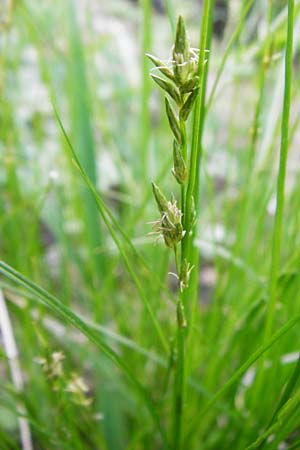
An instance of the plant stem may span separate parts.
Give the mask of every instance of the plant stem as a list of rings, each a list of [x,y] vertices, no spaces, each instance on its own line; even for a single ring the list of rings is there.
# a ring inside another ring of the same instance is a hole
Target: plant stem
[[[245,5],[242,11],[238,24],[231,37],[228,43],[224,52],[223,57],[219,66],[213,86],[211,90],[207,104],[206,109],[209,110],[211,106],[213,100],[223,71],[228,57],[230,53],[233,46],[238,39],[243,29],[244,22],[247,15],[255,0],[249,0]]]
[[[234,251],[237,257],[242,257],[242,247],[245,242],[245,238],[247,231],[247,225],[249,222],[249,212],[251,209],[251,187],[253,183],[254,166],[256,154],[256,150],[259,132],[262,108],[267,75],[271,60],[271,30],[271,25],[273,5],[272,1],[269,1],[267,15],[267,19],[266,34],[260,68],[258,93],[251,128],[251,138],[247,161],[246,169],[243,182],[244,188],[243,200],[241,205],[240,218],[237,231],[236,242]],[[239,271],[236,267],[231,273],[232,280],[235,276],[240,276]]]
[[[142,75],[141,98],[141,138],[139,145],[143,150],[143,156],[142,163],[143,165],[141,173],[146,176],[148,171],[149,148],[151,124],[150,125],[151,120],[149,106],[149,101],[151,89],[151,82],[149,76],[149,64],[148,59],[144,55],[151,50],[151,10],[152,8],[150,0],[141,0],[141,4],[143,12],[142,37],[142,52],[141,56],[142,60]]]
[[[169,348],[167,341],[146,295],[143,289],[138,277],[135,272],[126,251],[111,222],[115,222],[112,216],[102,199],[98,194],[93,184],[89,178],[81,164],[73,147],[62,123],[56,108],[53,103],[53,105],[55,116],[68,146],[71,155],[83,179],[86,183],[93,196],[98,208],[100,214],[111,236],[119,250],[125,265],[139,294],[152,321],[155,329],[165,351],[168,352]]]
[[[187,142],[186,129],[186,125],[184,120],[180,119],[180,128],[182,141],[182,145],[181,149],[183,158],[186,164],[187,164]],[[181,186],[181,210],[184,217],[185,207],[185,186],[183,183]],[[182,253],[182,259],[183,257],[183,251]]]
[[[177,353],[175,361],[176,367],[174,385],[174,409],[173,434],[173,446],[174,450],[180,450],[182,442],[182,429],[184,401],[185,381],[185,327],[182,323],[179,317],[181,313],[179,312],[182,308],[182,304],[180,296],[179,296],[177,304],[177,334],[176,338],[177,348]]]
[[[181,207],[183,214],[183,222],[186,233],[184,238],[181,242],[181,262],[190,260],[191,242],[193,238],[191,234],[192,218],[193,199],[195,188],[195,184],[198,177],[201,147],[200,145],[204,120],[203,113],[204,107],[206,72],[204,67],[205,63],[205,52],[208,39],[209,30],[209,26],[212,15],[214,0],[204,0],[201,28],[199,62],[199,83],[200,87],[198,97],[196,101],[194,117],[193,130],[188,184],[186,195],[184,186],[181,189]],[[176,367],[174,385],[174,400],[173,445],[174,450],[180,450],[182,443],[182,426],[184,414],[185,386],[186,362],[185,348],[186,332],[186,325],[184,309],[186,302],[186,290],[179,293],[177,305],[177,337],[176,335],[177,350]],[[185,161],[187,162],[187,145],[185,124],[181,122],[180,125],[183,142],[182,153]]]
[[[16,392],[21,393],[24,389],[24,378],[20,367],[19,354],[15,339],[10,317],[6,304],[6,303],[1,287],[0,290],[0,327],[3,343],[4,352],[8,360],[12,381]],[[20,441],[22,450],[33,450],[32,438],[28,420],[26,418],[26,410],[24,404],[20,403],[17,406],[17,410],[19,414],[18,421],[20,433]]]
[[[169,20],[172,33],[173,37],[175,34],[175,29],[176,23],[175,25],[174,9],[172,0],[165,0],[165,6]]]
[[[284,204],[284,195],[289,139],[289,126],[290,106],[293,56],[293,41],[294,19],[294,0],[288,0],[287,43],[285,61],[285,76],[284,91],[283,110],[281,128],[281,140],[279,168],[277,182],[276,205],[275,219],[273,235],[272,254],[269,282],[269,298],[266,323],[264,333],[264,341],[269,338],[273,330],[275,312],[277,283],[280,261],[280,257],[282,241],[283,218]]]
[[[300,315],[297,315],[288,321],[276,332],[262,345],[255,351],[251,355],[233,374],[223,386],[212,396],[204,407],[200,414],[204,417],[212,406],[219,400],[226,391],[237,382],[250,366],[251,366],[263,355],[283,336],[295,326],[300,320]]]
[[[290,107],[291,85],[292,70],[293,50],[294,9],[294,0],[289,0],[288,5],[287,38],[285,61],[285,73],[284,90],[283,109],[281,127],[281,140],[279,166],[277,179],[276,202],[276,208],[272,242],[272,250],[270,271],[269,278],[268,292],[269,296],[267,306],[265,326],[263,333],[263,342],[268,341],[272,334],[274,326],[276,303],[277,284],[280,262],[280,257],[282,241],[283,218],[284,204],[284,194],[286,173],[286,169],[289,141],[289,123]],[[257,396],[261,395],[263,386],[263,361],[260,361],[254,392]]]
[[[187,351],[186,371],[187,377],[191,370],[193,353],[192,351],[195,334],[195,322],[197,314],[199,294],[198,293],[198,283],[199,263],[200,259],[199,250],[195,246],[191,245],[190,249],[189,260],[191,264],[194,268],[191,274],[190,285],[184,293],[185,297],[184,304],[189,303],[189,312],[188,316],[189,322],[189,331],[186,344]],[[201,101],[198,106],[200,119],[199,122],[199,130],[197,146],[197,160],[196,167],[197,167],[195,184],[194,189],[194,198],[196,210],[198,211],[200,178],[200,167],[202,152],[202,143],[206,111],[205,103],[206,95],[206,87],[209,64],[209,60],[203,69],[203,76],[201,88]],[[214,6],[214,0],[211,1],[208,9],[207,26],[205,49],[210,49],[211,43],[212,29]],[[190,240],[193,241],[194,237],[193,235]]]
[[[201,111],[201,107],[205,93],[204,80],[204,74],[205,54],[207,39],[209,28],[209,20],[213,6],[215,0],[205,0],[203,6],[200,40],[199,61],[199,93],[196,101],[195,110],[193,121],[193,131],[190,162],[188,186],[187,189],[185,206],[184,227],[186,234],[182,244],[183,258],[188,259],[190,251],[192,238],[191,233],[191,212],[197,174],[199,170],[199,166],[198,164],[201,152],[201,146],[199,141],[202,117]]]
[[[182,425],[184,401],[185,379],[185,322],[183,306],[181,297],[183,292],[179,291],[177,303],[177,321],[176,344],[175,367],[176,368],[174,377],[174,412],[172,436],[173,440],[173,444],[172,448],[175,450],[180,450],[182,438]],[[180,274],[180,263],[178,255],[177,247],[174,248],[176,267],[178,275]]]

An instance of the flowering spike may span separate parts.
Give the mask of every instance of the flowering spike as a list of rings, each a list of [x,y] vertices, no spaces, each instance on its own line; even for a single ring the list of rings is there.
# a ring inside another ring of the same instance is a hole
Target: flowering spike
[[[186,32],[185,25],[184,21],[181,15],[178,18],[177,24],[175,41],[174,46],[174,53],[177,54],[181,54],[186,58],[188,57],[189,49],[189,45]]]
[[[174,176],[179,184],[184,184],[187,180],[188,175],[188,171],[179,146],[175,139],[173,145],[173,156],[174,166],[172,170],[172,172]]]
[[[153,228],[157,233],[162,235],[167,246],[171,248],[175,248],[178,242],[184,237],[185,233],[183,229],[181,221],[182,217],[182,214],[180,210],[177,206],[177,203],[175,199],[168,201],[157,185],[152,182],[153,192],[161,215],[160,219],[155,222]]]
[[[172,71],[167,67],[165,63],[158,58],[148,53],[146,55],[160,71],[160,72],[171,80],[174,81],[174,75]]]
[[[178,119],[169,101],[166,96],[165,100],[166,110],[166,111],[170,127],[174,135],[174,136],[178,143],[181,143],[182,140],[181,135]]]
[[[151,75],[152,79],[168,94],[172,97],[177,104],[180,104],[181,101],[179,92],[177,88],[169,81],[162,78],[156,75],[152,74]]]
[[[199,77],[198,76],[194,76],[186,81],[180,88],[181,93],[185,94],[186,93],[192,92],[194,89],[198,87],[199,79]]]
[[[164,213],[168,208],[168,203],[166,198],[157,185],[153,182],[152,183],[152,187],[154,196],[159,209],[160,213]]]
[[[190,52],[190,48],[186,33],[185,26],[183,19],[180,15],[177,23],[176,36],[173,51],[173,67],[175,78],[179,85],[184,84],[188,76],[190,68],[189,66]]]
[[[185,121],[186,121],[191,111],[198,94],[199,88],[195,88],[189,95],[186,100],[185,102],[180,110],[180,118]]]

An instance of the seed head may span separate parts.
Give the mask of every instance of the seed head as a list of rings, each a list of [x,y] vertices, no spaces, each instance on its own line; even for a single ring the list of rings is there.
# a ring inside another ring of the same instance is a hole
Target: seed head
[[[180,94],[178,89],[173,83],[158,76],[153,74],[151,74],[152,79],[172,98],[178,105],[181,103],[181,99]]]
[[[175,41],[173,51],[173,67],[174,75],[176,80],[180,85],[184,83],[188,77],[189,71],[190,48],[183,19],[180,15],[177,24]]]
[[[167,201],[166,198],[155,183],[152,183],[154,195],[161,215],[160,219],[154,222],[154,228],[156,234],[162,235],[167,246],[173,249],[177,244],[184,237],[185,233],[183,229],[181,220],[182,218],[182,214],[180,210],[177,206],[176,200],[172,197],[171,201]]]
[[[168,208],[168,202],[166,198],[157,185],[153,182],[152,183],[153,193],[160,212],[162,214],[166,212]]]
[[[84,380],[79,376],[75,373],[72,373],[69,381],[66,386],[65,391],[71,393],[73,402],[77,404],[85,407],[89,406],[92,402],[92,398],[87,396],[89,389]]]
[[[170,127],[177,142],[180,143],[182,142],[182,138],[179,125],[178,118],[171,105],[167,97],[165,99],[166,111]]]
[[[63,364],[62,362],[65,358],[65,354],[61,351],[56,351],[58,352],[54,352],[50,355],[45,358],[44,357],[40,358],[35,358],[35,362],[36,362],[41,365],[46,376],[50,379],[56,379],[62,376],[63,374]]]
[[[171,80],[174,81],[174,75],[172,71],[163,61],[156,57],[148,53],[146,55],[153,63],[160,72]]]
[[[176,34],[174,46],[174,52],[177,54],[181,54],[185,56],[188,56],[189,49],[189,45],[186,32],[185,25],[184,21],[181,15],[179,15],[177,23],[176,32]]]
[[[188,175],[188,171],[180,149],[180,147],[176,141],[177,140],[174,140],[173,145],[173,156],[174,166],[172,170],[172,172],[174,176],[179,184],[184,184],[187,180]]]
[[[196,88],[192,90],[192,91],[188,96],[183,105],[180,111],[180,118],[185,121],[186,121],[191,111],[196,99],[198,94],[199,88]]]

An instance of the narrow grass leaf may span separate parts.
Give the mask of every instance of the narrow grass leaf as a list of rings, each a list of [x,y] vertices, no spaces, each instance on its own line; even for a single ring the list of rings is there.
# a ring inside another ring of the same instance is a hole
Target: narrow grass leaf
[[[159,417],[155,406],[147,391],[141,383],[140,383],[131,370],[119,355],[114,351],[100,338],[98,334],[78,316],[74,313],[57,298],[42,288],[2,261],[0,261],[0,273],[39,298],[42,303],[64,320],[79,330],[105,354],[128,378],[142,398],[160,433],[166,445],[166,440],[164,431],[161,426]]]

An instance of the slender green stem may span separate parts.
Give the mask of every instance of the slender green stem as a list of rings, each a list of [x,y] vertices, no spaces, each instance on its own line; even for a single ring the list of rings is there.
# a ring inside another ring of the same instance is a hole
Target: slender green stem
[[[207,60],[207,64],[204,65],[203,70],[203,74],[200,93],[199,98],[199,102],[198,109],[194,112],[199,114],[199,121],[197,121],[197,129],[195,130],[195,124],[194,122],[193,137],[193,143],[195,138],[194,134],[197,130],[197,141],[195,142],[196,150],[196,166],[194,187],[192,195],[197,209],[198,207],[199,194],[200,180],[200,166],[202,154],[203,146],[203,135],[206,112],[205,102],[206,94],[207,79],[209,64],[209,60]],[[205,50],[210,51],[213,18],[214,4],[214,0],[211,0],[208,9],[207,16],[207,25],[205,41]],[[193,251],[194,255],[192,259],[192,264],[197,264],[196,260],[198,260],[198,251]],[[194,235],[191,236],[191,242],[194,238]],[[202,35],[201,38],[202,41]]]
[[[298,358],[297,363],[290,377],[289,378],[284,390],[282,394],[282,396],[266,428],[267,429],[271,427],[276,419],[281,408],[284,406],[291,396],[293,392],[299,378],[300,372],[300,358]],[[263,440],[257,450],[261,450],[264,446],[265,440]]]
[[[294,11],[294,0],[288,0],[287,42],[285,60],[285,76],[284,91],[283,110],[281,128],[281,141],[279,167],[277,182],[276,207],[274,229],[273,234],[272,255],[269,282],[269,299],[267,312],[267,316],[264,335],[266,341],[271,334],[273,329],[275,312],[277,283],[280,261],[280,257],[282,241],[284,202],[284,195],[289,139],[289,119],[290,113],[291,91],[292,74],[293,52]]]
[[[180,126],[182,141],[182,153],[184,161],[187,162],[187,142],[186,129],[186,125],[184,120],[182,119],[180,119]]]
[[[171,29],[173,35],[175,35],[175,17],[174,12],[173,1],[171,0],[165,0],[165,6],[169,20],[170,25]]]
[[[198,282],[199,260],[199,250],[194,246],[190,244],[188,260],[194,268],[191,274],[190,285],[184,292],[184,297],[183,302],[186,306],[189,298],[189,313],[188,315],[190,319],[188,339],[187,347],[190,347],[190,343],[192,343],[194,331],[194,323],[196,315],[195,313],[198,305]],[[197,131],[198,131],[197,154],[196,166],[197,168],[193,195],[197,211],[198,207],[198,203],[200,179],[200,166],[202,151],[202,144],[205,116],[206,112],[205,107],[206,87],[209,64],[209,60],[204,66],[203,71],[203,76],[201,86],[201,102],[197,104],[195,114],[198,108],[199,119]],[[211,0],[208,10],[206,40],[204,48],[208,50],[210,49],[212,31],[212,27],[214,7],[214,0]],[[191,359],[191,352],[189,352],[189,359]],[[195,236],[191,236],[191,242]],[[200,43],[201,48],[204,46]],[[195,132],[195,127],[192,131]],[[202,36],[200,38],[202,41]]]
[[[186,328],[182,298],[182,294],[179,290],[177,304],[177,321],[176,344],[175,367],[176,368],[174,377],[174,412],[172,436],[173,440],[172,448],[175,450],[180,450],[182,442],[182,427],[184,407],[185,379],[185,326]],[[178,274],[180,273],[180,263],[177,250],[177,247],[174,248],[176,265]]]
[[[177,274],[179,275],[180,269],[180,263],[178,253],[177,245],[175,245],[174,248],[174,252],[175,262]]]
[[[190,285],[184,293],[185,297],[182,303],[187,304],[188,299],[190,304],[188,317],[189,319],[189,331],[186,345],[188,358],[187,357],[186,370],[187,374],[189,374],[192,363],[192,352],[195,329],[196,311],[198,307],[198,284],[199,262],[200,258],[199,251],[195,246],[191,245],[189,257],[190,264],[194,267],[191,276]],[[198,106],[199,110],[199,130],[197,146],[198,150],[197,153],[196,172],[196,176],[193,195],[197,211],[198,207],[200,178],[200,167],[202,151],[202,143],[205,119],[206,112],[205,105],[207,78],[209,66],[209,60],[203,69],[203,75],[201,89],[201,101]],[[207,13],[207,27],[205,41],[205,49],[209,50],[211,45],[212,28],[214,8],[214,0],[212,0],[209,5]],[[190,238],[193,240],[194,236]]]
[[[142,75],[141,98],[141,140],[139,145],[143,152],[142,166],[142,173],[146,176],[148,171],[149,153],[150,130],[151,130],[150,122],[151,120],[149,106],[149,102],[151,87],[151,82],[149,76],[149,62],[145,55],[151,48],[151,9],[152,9],[150,0],[141,0],[141,2],[143,13],[142,36],[142,52],[141,56],[142,60]]]
[[[185,121],[181,119],[180,122],[180,129],[181,133],[182,143],[181,149],[183,158],[186,164],[187,164],[187,143],[186,126]],[[185,212],[185,186],[183,183],[181,186],[181,209],[183,216]],[[182,253],[182,258],[183,256],[183,251]]]
[[[273,5],[272,1],[269,1],[267,16],[267,29],[264,44],[264,50],[261,61],[259,79],[258,95],[256,103],[250,132],[251,136],[250,146],[248,154],[247,162],[243,184],[244,184],[244,190],[243,201],[241,205],[240,219],[239,221],[236,239],[235,253],[238,258],[241,254],[241,248],[245,240],[245,235],[247,231],[248,216],[251,203],[250,193],[251,195],[251,188],[253,180],[254,166],[257,142],[259,134],[260,123],[260,119],[263,103],[266,80],[266,78],[270,64],[271,54],[270,56],[271,34],[271,25]],[[234,269],[231,274],[232,280],[238,274],[237,269]]]
[[[34,294],[39,300],[43,304],[65,321],[76,328],[92,342],[118,367],[119,367],[135,387],[144,400],[148,410],[159,430],[166,445],[167,445],[165,433],[160,423],[160,419],[154,404],[148,392],[136,377],[134,373],[131,369],[117,353],[108,346],[105,342],[87,323],[74,313],[57,298],[41,287],[4,262],[0,260],[0,273],[20,286],[24,288],[29,292]]]
[[[182,446],[182,426],[184,409],[184,405],[185,377],[185,328],[181,322],[180,318],[178,317],[177,324],[178,325],[176,338],[177,342],[177,353],[175,361],[176,367],[174,385],[174,410],[173,433],[172,432],[173,440],[173,446],[174,450],[180,450]],[[182,307],[180,296],[177,305],[178,316],[182,313],[179,312]]]
[[[287,38],[285,61],[285,74],[284,91],[283,108],[281,128],[281,138],[280,155],[277,182],[275,219],[273,233],[271,262],[269,278],[268,292],[269,296],[268,300],[265,325],[263,338],[264,342],[268,340],[272,333],[274,326],[276,304],[277,286],[280,263],[280,259],[282,240],[284,202],[284,196],[286,169],[289,141],[289,126],[290,104],[292,73],[293,45],[294,13],[294,0],[289,0],[288,5]],[[256,395],[260,395],[263,387],[263,361],[261,361],[258,369],[257,382],[256,380],[254,391]]]
[[[217,73],[207,104],[207,110],[210,109],[212,102],[214,97],[223,71],[228,57],[234,44],[238,39],[243,29],[244,21],[250,9],[254,2],[254,0],[249,0],[244,7],[238,24],[228,43],[223,55],[223,57],[219,66]]]
[[[207,403],[201,412],[201,415],[204,416],[213,405],[221,398],[224,393],[228,391],[230,387],[234,385],[241,377],[251,365],[259,359],[268,350],[283,336],[297,324],[299,323],[300,319],[300,314],[291,319],[287,322],[275,333],[259,348],[247,359],[247,361],[238,368],[230,378],[213,396]]]
[[[215,0],[205,0],[203,6],[200,40],[199,61],[199,93],[196,101],[195,110],[193,121],[193,132],[191,150],[188,185],[187,189],[185,206],[184,227],[186,234],[183,240],[183,245],[182,249],[184,258],[188,259],[192,238],[191,233],[191,219],[192,221],[191,213],[193,202],[193,198],[196,180],[199,169],[197,164],[198,160],[198,156],[201,151],[201,146],[199,146],[199,141],[202,116],[201,115],[201,106],[205,94],[205,90],[203,82],[204,78],[204,70],[203,70],[205,62],[207,37],[209,29],[209,20],[213,6]]]
[[[85,171],[81,164],[73,147],[62,123],[59,115],[54,105],[53,106],[56,118],[67,143],[72,157],[80,173],[90,190],[98,207],[99,212],[117,247],[123,259],[124,263],[141,298],[144,303],[145,307],[149,314],[159,338],[166,352],[168,352],[168,343],[160,326],[152,308],[139,280],[133,268],[125,250],[111,223],[112,218],[108,213],[105,205]]]
[[[177,304],[177,326],[175,348],[176,346],[175,363],[174,386],[174,413],[172,434],[173,444],[172,448],[175,450],[180,450],[182,437],[182,423],[183,415],[185,380],[184,382],[185,374],[185,328],[183,307],[181,298],[182,294],[179,290]],[[175,246],[174,249],[176,268],[178,275],[180,274],[180,263],[177,246]]]
[[[181,263],[185,260],[189,261],[189,256],[192,237],[191,234],[192,218],[193,198],[197,176],[199,157],[199,132],[201,124],[201,106],[205,97],[205,93],[204,80],[205,80],[204,69],[207,38],[209,31],[209,24],[212,13],[214,2],[213,0],[205,0],[203,8],[201,31],[199,61],[199,82],[200,88],[198,97],[196,102],[193,129],[193,136],[190,160],[188,185],[186,195],[184,187],[181,189],[182,205],[184,228],[186,232],[185,238],[181,242]],[[184,309],[185,301],[185,292],[180,292],[177,304],[177,349],[176,368],[174,386],[174,411],[173,434],[174,439],[173,446],[174,450],[180,450],[182,443],[182,426],[184,414],[185,388],[186,360],[185,350],[186,330],[186,325]],[[182,121],[180,124],[183,141],[182,152],[184,160],[187,162],[187,146],[185,125]]]

